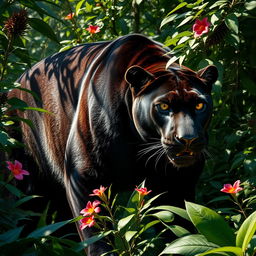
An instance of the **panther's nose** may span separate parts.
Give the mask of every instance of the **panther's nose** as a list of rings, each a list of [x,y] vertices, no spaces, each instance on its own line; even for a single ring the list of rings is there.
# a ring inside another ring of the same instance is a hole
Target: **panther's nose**
[[[195,140],[199,138],[196,136],[189,135],[185,136],[182,136],[180,137],[176,135],[175,134],[175,138],[176,142],[177,142],[184,145],[185,146],[190,146],[194,140],[195,142]]]

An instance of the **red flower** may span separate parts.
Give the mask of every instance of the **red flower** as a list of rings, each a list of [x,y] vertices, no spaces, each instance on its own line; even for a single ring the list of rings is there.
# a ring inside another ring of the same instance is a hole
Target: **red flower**
[[[29,172],[25,170],[22,169],[22,165],[19,161],[15,160],[14,165],[12,162],[8,161],[6,163],[8,164],[7,167],[12,173],[16,179],[21,180],[23,179],[23,175],[29,175]]]
[[[75,15],[75,13],[69,13],[68,15],[63,18],[66,20],[71,20]]]
[[[85,29],[90,33],[93,34],[100,32],[100,27],[96,25],[95,26],[91,25],[88,25],[90,26]]]
[[[82,209],[80,213],[84,215],[82,216],[90,216],[94,214],[95,213],[99,213],[100,211],[100,207],[97,206],[100,204],[101,204],[101,202],[97,200],[92,203],[89,200],[87,203],[86,208]]]
[[[201,20],[197,19],[194,25],[193,24],[193,29],[194,35],[195,37],[199,37],[203,34],[208,33],[210,25],[212,25],[208,22],[208,18],[206,17]]]
[[[229,193],[232,194],[237,193],[242,190],[244,189],[241,187],[240,186],[240,180],[237,180],[233,185],[233,186],[230,184],[224,184],[223,189],[222,187],[221,192]]]
[[[95,223],[94,215],[93,215],[89,217],[86,217],[80,220],[81,223],[80,228],[82,230],[87,227],[92,227],[94,226],[96,222]]]
[[[93,194],[90,194],[90,196],[97,196],[102,197],[104,193],[107,188],[106,188],[102,186],[100,186],[100,189],[95,189],[93,190]]]
[[[137,188],[135,189],[139,194],[143,196],[148,195],[151,191],[152,193],[152,190],[148,191],[146,187],[144,188]]]

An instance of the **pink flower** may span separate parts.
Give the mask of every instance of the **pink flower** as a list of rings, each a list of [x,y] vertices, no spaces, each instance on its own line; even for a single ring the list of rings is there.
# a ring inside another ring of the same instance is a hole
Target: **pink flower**
[[[88,217],[86,217],[80,220],[81,223],[80,228],[82,230],[87,227],[92,227],[94,226],[96,222],[95,223],[94,215]]]
[[[237,180],[233,185],[233,186],[230,184],[224,184],[223,189],[222,187],[221,192],[229,193],[232,194],[237,193],[242,190],[244,189],[241,187],[240,186],[240,180]]]
[[[193,26],[194,37],[196,38],[202,36],[202,34],[208,33],[210,25],[212,25],[208,22],[208,18],[206,17],[201,20],[198,19],[196,20],[194,25]]]
[[[152,190],[148,191],[146,187],[142,188],[137,188],[135,189],[139,194],[143,196],[148,195],[151,191],[152,193]]]
[[[93,194],[90,194],[90,196],[97,196],[102,197],[103,196],[105,191],[107,188],[102,186],[100,186],[100,189],[95,189],[93,190]]]
[[[7,163],[7,167],[12,173],[16,179],[21,180],[23,179],[23,175],[29,175],[29,172],[25,170],[22,169],[22,165],[19,161],[15,160],[14,165],[12,162],[8,161],[5,163]]]
[[[93,25],[89,25],[86,29],[89,33],[94,34],[100,32],[100,27],[96,25],[95,26]]]
[[[89,200],[87,203],[86,208],[82,209],[80,213],[84,215],[82,216],[90,216],[94,214],[95,213],[99,213],[101,209],[99,209],[101,208],[97,206],[100,204],[101,204],[101,202],[97,200],[95,200],[92,204]]]
[[[71,20],[75,15],[75,13],[69,13],[68,15],[63,18],[66,20]]]

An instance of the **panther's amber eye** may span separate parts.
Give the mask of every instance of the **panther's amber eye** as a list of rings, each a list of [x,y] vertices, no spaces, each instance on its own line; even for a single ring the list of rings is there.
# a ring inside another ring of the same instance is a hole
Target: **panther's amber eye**
[[[160,106],[161,110],[165,111],[169,109],[169,105],[165,103],[161,103]]]
[[[195,108],[197,109],[195,110],[202,110],[204,107],[204,103],[201,102],[197,104]]]

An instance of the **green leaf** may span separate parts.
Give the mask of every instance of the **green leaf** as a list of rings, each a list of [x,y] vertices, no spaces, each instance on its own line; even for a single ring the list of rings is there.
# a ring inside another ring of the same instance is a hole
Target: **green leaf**
[[[216,1],[213,5],[211,5],[209,9],[212,9],[220,6],[226,4],[224,5],[228,4],[229,1],[227,0],[218,0],[220,1]]]
[[[239,29],[238,28],[238,21],[237,17],[234,13],[230,13],[232,14],[227,15],[225,19],[225,23],[229,29],[237,34],[238,34]]]
[[[46,110],[41,108],[31,107],[25,107],[22,109],[27,110],[32,110],[44,113],[51,114],[52,114],[52,113]]]
[[[178,57],[176,56],[172,56],[174,57],[170,57],[172,58],[167,62],[166,67],[167,68],[173,64],[177,59],[178,61]]]
[[[90,245],[98,241],[112,233],[113,231],[109,230],[111,231],[104,232],[91,237],[88,239],[82,242],[81,242],[76,246],[72,248],[73,250],[77,252],[81,251],[85,248],[86,248]]]
[[[32,195],[30,196],[26,196],[17,201],[14,205],[16,207],[17,207],[26,202],[34,198],[37,198],[41,196],[36,195]]]
[[[250,11],[256,8],[256,1],[252,1],[248,2],[246,0],[245,5],[246,10]]]
[[[78,2],[76,6],[75,12],[76,16],[78,15],[80,10],[82,6],[85,1],[86,0],[82,0]]]
[[[50,235],[57,230],[71,222],[73,220],[68,220],[60,222],[59,222],[52,224],[49,225],[38,229],[34,231],[28,235],[28,238],[38,238],[48,236]]]
[[[152,221],[144,225],[143,226],[141,230],[140,229],[139,234],[141,234],[147,230],[148,229],[161,222],[159,220],[155,220],[153,221]],[[163,224],[167,226],[167,225],[163,223]]]
[[[172,213],[169,211],[161,211],[157,212],[153,214],[150,215],[153,216],[159,219],[164,222],[172,222],[174,220],[174,216],[173,213]]]
[[[10,184],[6,184],[6,186],[5,186],[8,191],[11,192],[11,193],[19,198],[22,196],[23,196],[23,192],[19,190],[19,189],[14,186]]]
[[[166,15],[168,16],[178,10],[182,8],[187,5],[187,2],[183,2],[181,3],[177,6],[171,11]]]
[[[174,233],[177,237],[181,237],[189,235],[191,233],[188,230],[180,226],[176,225],[172,225],[170,226],[166,225],[166,227]]]
[[[183,237],[180,238],[176,240],[167,246],[160,254],[160,255],[169,254],[180,254],[186,256],[194,256],[196,255],[218,247],[217,245],[207,241],[205,237],[201,235],[197,234],[198,235],[190,235]]]
[[[12,106],[11,109],[22,109],[26,107],[28,107],[27,103],[22,100],[19,99],[15,97],[8,99],[7,103],[11,105]]]
[[[124,229],[123,228],[127,225],[128,225],[133,218],[134,218],[135,214],[131,214],[133,215],[130,215],[124,218],[120,219],[117,226],[118,230]]]
[[[171,21],[175,20],[175,18],[179,15],[177,14],[173,14],[175,15],[168,16],[163,19],[161,23],[160,28],[161,28],[168,23],[173,22]]]
[[[239,229],[236,238],[236,246],[241,247],[243,251],[244,252],[245,252],[252,238],[256,231],[256,211],[255,211],[245,220]]]
[[[41,8],[41,10],[45,12],[45,14],[63,23],[64,23],[63,20],[60,19],[53,10],[52,6],[49,6],[45,4],[41,1],[36,1],[37,6]],[[60,10],[60,6],[58,6],[58,5],[48,1],[46,2],[52,5],[54,5],[55,8],[54,9],[58,8],[58,10]]]
[[[19,228],[12,229],[7,231],[7,232],[0,234],[0,246],[2,246],[4,244],[13,242],[18,239],[23,229],[23,227],[17,227]]]
[[[186,206],[187,212],[192,222],[200,233],[204,235],[208,241],[212,242],[220,246],[231,246],[235,245],[235,237],[233,231],[225,221],[219,214],[212,210],[204,206],[189,202],[185,202]]]
[[[242,256],[244,255],[241,248],[237,247],[233,247],[229,246],[231,247],[222,247],[210,250],[204,253],[199,254],[196,256],[202,256],[215,253],[229,252],[233,253],[238,256]]]
[[[167,210],[189,221],[190,221],[190,219],[186,211],[186,210],[183,209],[178,207],[166,205],[167,206],[163,205],[165,206],[160,206],[154,207],[149,210],[148,211],[148,212],[152,210]]]
[[[152,198],[151,198],[147,201],[146,202],[141,210],[142,211],[143,211],[150,207],[153,201],[154,201],[162,195],[165,193],[160,193],[162,194],[159,194],[155,196]]]
[[[127,231],[125,234],[125,238],[127,242],[128,242],[139,232],[135,231]]]
[[[34,29],[41,33],[45,36],[49,38],[57,43],[59,43],[59,41],[56,36],[54,32],[50,26],[47,23],[40,19],[34,18],[29,18],[28,21],[29,25]]]
[[[187,17],[183,20],[182,21],[177,27],[180,27],[184,25],[189,22],[189,21],[193,19],[193,16],[189,16]]]

